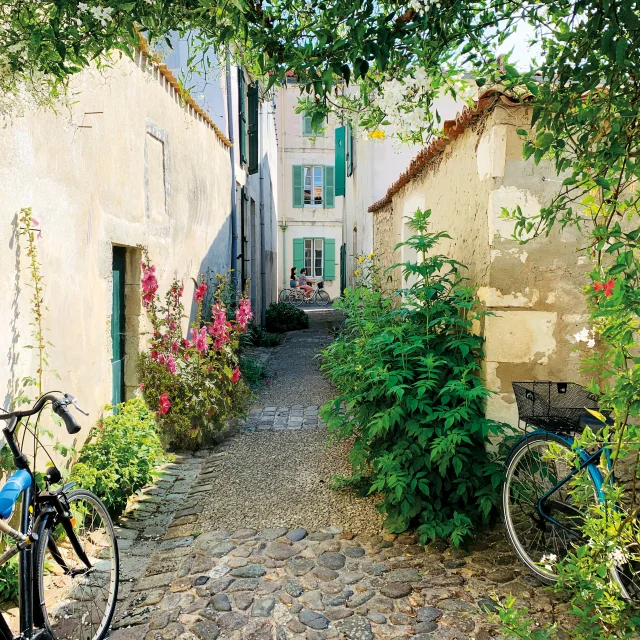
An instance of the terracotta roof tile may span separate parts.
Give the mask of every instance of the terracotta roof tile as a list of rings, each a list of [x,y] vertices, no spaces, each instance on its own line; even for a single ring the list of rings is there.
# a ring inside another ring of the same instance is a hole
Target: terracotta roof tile
[[[414,179],[419,176],[430,163],[435,160],[450,143],[465,132],[467,128],[485,112],[490,111],[499,103],[511,106],[515,106],[531,100],[530,96],[526,96],[522,99],[513,97],[506,94],[499,89],[494,88],[486,91],[480,95],[474,108],[466,107],[459,113],[455,119],[445,121],[443,127],[444,133],[442,137],[435,138],[412,159],[407,170],[389,187],[385,196],[369,207],[368,211],[373,213],[383,208],[392,202],[392,197]]]

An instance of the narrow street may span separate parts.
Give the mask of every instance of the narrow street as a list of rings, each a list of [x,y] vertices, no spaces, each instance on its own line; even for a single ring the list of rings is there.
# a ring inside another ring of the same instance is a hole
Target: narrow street
[[[172,476],[146,491],[147,500],[125,518],[120,531],[125,588],[111,636],[112,640],[307,638],[311,640],[342,637],[358,640],[413,637],[419,640],[487,640],[496,632],[479,607],[492,604],[490,598],[516,595],[547,620],[555,610],[551,596],[537,587],[536,581],[522,571],[499,529],[478,541],[467,551],[450,549],[440,543],[421,548],[413,534],[391,535],[383,532],[373,499],[330,489],[332,475],[349,472],[348,443],[327,446],[327,429],[318,415],[318,407],[331,397],[332,387],[321,377],[315,353],[331,340],[330,326],[337,318],[333,311],[312,311],[310,329],[291,333],[268,361],[272,383],[260,391],[238,433],[204,455],[180,460],[170,471],[185,480]],[[166,499],[174,507],[162,510]]]

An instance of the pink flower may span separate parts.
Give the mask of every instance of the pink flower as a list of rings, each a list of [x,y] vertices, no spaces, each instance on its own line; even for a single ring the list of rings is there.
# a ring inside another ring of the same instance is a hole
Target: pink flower
[[[194,295],[194,299],[196,303],[202,302],[204,299],[205,295],[207,291],[207,287],[206,283],[201,283],[197,288]]]
[[[140,390],[143,391],[144,391],[145,386],[144,384],[140,384],[139,387]]]
[[[164,365],[166,361],[164,354],[159,354],[157,358],[157,362],[162,365]]]
[[[178,341],[174,341],[171,346],[171,348],[172,352],[177,353],[179,348],[179,346]]]
[[[232,373],[231,382],[235,383],[239,380],[241,376],[239,366],[236,366]]]
[[[253,315],[251,311],[251,303],[249,299],[244,298],[240,300],[236,314],[236,320],[242,329],[246,331],[247,324],[252,319]]]
[[[207,348],[206,327],[202,327],[199,331],[192,327],[191,331],[195,345],[195,347],[198,352],[204,352]]]
[[[157,350],[153,350],[151,353],[151,359],[155,361],[159,360],[158,359],[158,352]]]
[[[168,395],[165,393],[160,395],[159,400],[159,411],[161,415],[167,414],[171,406],[170,401],[169,403]]]
[[[148,266],[142,263],[142,276],[141,285],[143,293],[142,297],[143,305],[147,310],[153,301],[155,293],[157,292],[158,284],[155,274],[155,265]]]
[[[166,361],[166,367],[167,371],[174,375],[176,375],[177,371],[177,366],[173,355],[169,355]]]

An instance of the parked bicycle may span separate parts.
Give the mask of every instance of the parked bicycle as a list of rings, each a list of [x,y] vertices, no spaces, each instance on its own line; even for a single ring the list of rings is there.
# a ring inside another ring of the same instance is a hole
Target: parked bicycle
[[[62,480],[60,471],[51,463],[44,476],[44,488],[39,486],[27,457],[18,445],[16,430],[22,429],[22,445],[27,432],[39,443],[36,432],[29,427],[29,420],[51,402],[53,410],[63,421],[69,434],[76,434],[81,428],[69,410],[71,405],[83,413],[72,396],[58,392],[50,392],[38,399],[31,409],[0,413],[0,419],[9,422],[2,432],[11,452],[16,470],[0,490],[0,531],[17,543],[0,555],[0,566],[19,553],[19,635],[14,636],[5,619],[0,614],[0,640],[102,640],[107,634],[116,606],[119,575],[118,550],[114,527],[107,510],[97,496],[83,489],[72,490],[76,483],[68,483],[56,491],[50,488]],[[20,530],[13,529],[8,522],[21,495]]]
[[[520,421],[525,424],[525,433],[512,449],[505,463],[506,473],[502,499],[505,525],[509,540],[520,560],[546,585],[557,581],[555,564],[584,543],[583,528],[585,520],[585,505],[603,503],[605,482],[614,483],[610,444],[606,441],[588,450],[574,446],[574,436],[589,427],[595,434],[606,425],[587,410],[598,411],[597,397],[579,384],[564,382],[537,381],[513,383]],[[627,563],[620,565],[614,563],[611,569],[611,579],[619,585],[622,596],[628,599],[637,598],[640,593],[640,582],[636,568]],[[607,416],[603,416],[608,424],[613,424]]]
[[[324,288],[324,281],[319,281],[313,288],[313,290],[309,297],[305,297],[304,291],[297,288],[282,289],[280,293],[279,300],[281,302],[286,302],[295,306],[300,306],[306,303],[312,304],[315,303],[321,306],[326,306],[330,301],[330,297],[328,293]]]

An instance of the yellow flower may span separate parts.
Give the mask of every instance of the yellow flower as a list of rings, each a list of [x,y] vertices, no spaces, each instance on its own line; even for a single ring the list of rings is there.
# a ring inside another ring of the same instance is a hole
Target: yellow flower
[[[356,269],[353,274],[355,275],[353,276],[357,276],[359,275],[359,271],[360,270]]]
[[[362,257],[358,258],[358,262],[360,263],[364,262],[365,258],[366,260],[365,256],[360,256]]]
[[[363,368],[359,365],[355,367],[355,370],[358,371],[362,369]]]
[[[369,133],[369,137],[375,139],[382,139],[386,137],[384,132],[381,130],[377,129]]]
[[[374,255],[373,251],[372,253],[370,253],[367,257],[370,259],[372,259]]]

